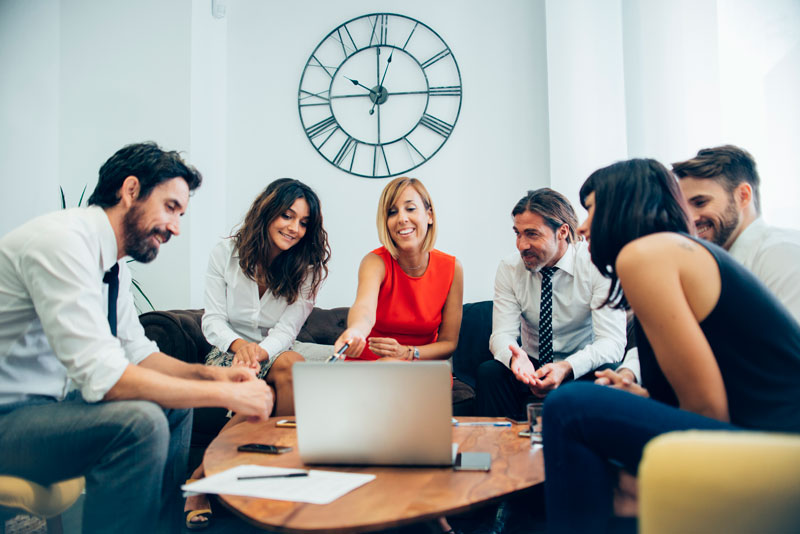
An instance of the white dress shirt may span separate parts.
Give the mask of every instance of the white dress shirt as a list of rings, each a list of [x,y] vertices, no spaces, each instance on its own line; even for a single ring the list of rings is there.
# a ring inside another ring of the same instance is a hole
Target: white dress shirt
[[[800,231],[769,226],[759,217],[741,232],[729,250],[730,254],[747,268],[769,288],[783,305],[787,308],[796,320],[800,323]]]
[[[268,288],[260,298],[257,283],[246,276],[239,265],[239,258],[232,239],[226,239],[215,246],[210,255],[205,288],[205,311],[202,322],[202,330],[208,342],[225,352],[237,338],[257,343],[266,351],[271,359],[289,349],[313,308],[315,300],[310,295],[310,276],[307,276],[297,300],[291,306],[285,298],[276,298]]]
[[[585,241],[570,245],[555,266],[559,269],[553,274],[552,321],[554,361],[565,360],[572,366],[574,377],[578,378],[604,364],[621,361],[626,341],[626,318],[624,310],[615,310],[608,307],[600,307],[608,295],[610,281],[602,276],[592,263]],[[529,272],[517,252],[502,260],[496,273],[493,313],[493,327],[490,339],[490,349],[496,359],[509,367],[511,355],[509,345],[517,345],[517,338],[521,336],[522,348],[530,357],[538,359],[538,331],[541,285],[541,274]]]
[[[117,247],[115,235],[105,211],[98,207],[71,209],[40,216],[12,231],[0,239],[0,404],[22,401],[37,394],[62,400],[74,382],[87,402],[100,401],[119,379],[128,365],[138,363],[158,350],[158,345],[146,338],[135,309],[130,291],[131,276],[124,260],[120,262],[120,289],[117,304],[117,337],[112,336],[107,318],[108,286],[102,280],[105,272],[117,262]]]

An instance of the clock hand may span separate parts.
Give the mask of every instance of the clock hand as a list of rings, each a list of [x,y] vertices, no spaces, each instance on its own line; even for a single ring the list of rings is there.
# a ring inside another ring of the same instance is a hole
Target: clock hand
[[[384,71],[383,75],[379,83],[379,90],[383,87],[383,83],[384,83],[389,66],[391,64],[393,53],[393,49],[388,59],[387,60],[387,64]],[[374,109],[377,103],[377,98],[373,103],[373,105],[369,112],[370,116],[374,113]]]
[[[358,80],[352,79],[348,77],[344,76],[347,79],[354,85],[359,86],[365,89],[371,93],[377,96],[377,94],[374,90],[369,88],[358,82]]]

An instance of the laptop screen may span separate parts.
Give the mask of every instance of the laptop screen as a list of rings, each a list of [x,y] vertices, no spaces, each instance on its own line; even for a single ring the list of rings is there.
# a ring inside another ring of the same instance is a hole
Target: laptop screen
[[[448,362],[361,362],[323,363],[301,362],[293,366],[294,393],[299,455],[304,463],[363,465],[452,465],[452,443],[451,370]]]

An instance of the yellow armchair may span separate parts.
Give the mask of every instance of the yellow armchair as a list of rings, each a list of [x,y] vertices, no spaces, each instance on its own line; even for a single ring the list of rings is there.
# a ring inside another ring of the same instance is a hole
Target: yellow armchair
[[[760,533],[800,533],[800,435],[748,432],[685,431],[668,433],[652,440],[645,448],[638,475],[639,491],[639,534],[684,533]]]
[[[45,486],[20,478],[6,475],[0,475],[0,509],[11,510],[21,510],[36,516],[47,519],[48,532],[54,534],[62,532],[61,519],[61,513],[74,504],[82,493],[85,485],[84,477],[75,478]],[[5,522],[5,514],[0,514],[0,518]]]

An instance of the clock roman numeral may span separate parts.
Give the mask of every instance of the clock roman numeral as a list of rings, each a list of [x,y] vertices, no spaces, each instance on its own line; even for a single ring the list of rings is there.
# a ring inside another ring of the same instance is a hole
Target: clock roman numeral
[[[327,90],[317,93],[310,92],[302,89],[300,91],[302,94],[299,99],[300,101],[300,107],[316,106],[325,105],[329,105],[330,101],[328,94],[329,94],[329,90]],[[304,102],[309,99],[314,99],[310,102]],[[318,99],[322,101],[318,101]]]
[[[426,127],[436,133],[444,137],[448,137],[452,131],[454,126],[438,118],[426,113],[424,114],[420,120],[420,124]]]
[[[461,96],[462,92],[461,86],[440,86],[438,87],[430,87],[428,93],[432,96]]]
[[[381,14],[376,16],[372,26],[372,30],[368,47],[372,45],[377,37],[377,45],[386,45],[388,34],[388,15],[384,14]]]
[[[386,172],[384,176],[390,176],[391,172],[389,168],[388,159],[385,150],[384,145],[373,145],[373,163],[372,176],[375,177],[379,176],[380,172],[380,161],[381,157],[382,157]],[[380,154],[377,152],[380,151]]]
[[[346,157],[351,151],[353,156],[350,161],[350,170],[352,170],[353,161],[355,156],[355,150],[358,144],[356,140],[349,136],[347,138],[340,148],[333,160],[333,163],[337,166],[341,167],[343,161]]]
[[[412,149],[421,157],[423,161],[426,159],[425,157],[410,140],[406,137],[402,138],[408,146]],[[412,159],[413,161],[413,156]]]
[[[419,24],[419,22],[415,22],[415,24],[402,48],[404,51],[415,31]]]
[[[314,54],[310,57],[318,64],[316,65],[311,65],[314,66],[318,66],[324,69],[327,75],[331,78],[333,78],[333,75],[329,69],[333,70],[335,73],[335,69],[336,68],[324,66]]]
[[[359,50],[347,26],[345,25],[336,29],[336,35],[333,36],[333,39],[340,43],[345,59],[347,58],[355,52]],[[347,37],[345,38],[342,34],[342,28],[344,28],[345,33]],[[349,43],[345,42],[349,39]]]
[[[424,69],[426,69],[432,65],[450,54],[450,50],[446,48],[430,58],[420,65]]]
[[[312,139],[321,135],[332,129],[334,130],[338,128],[335,118],[332,115],[312,125],[306,129],[307,135]]]

